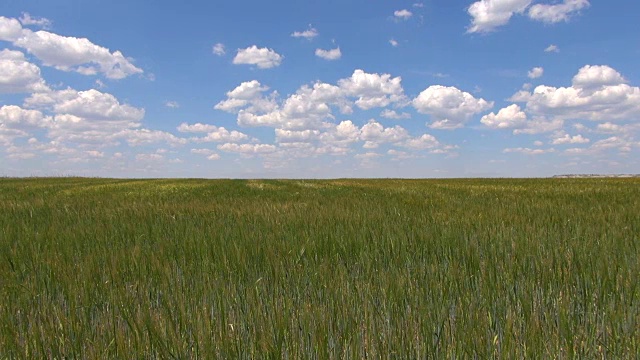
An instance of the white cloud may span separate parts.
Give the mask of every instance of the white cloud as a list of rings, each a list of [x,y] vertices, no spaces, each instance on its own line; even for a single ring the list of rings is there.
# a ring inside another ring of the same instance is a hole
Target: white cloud
[[[34,25],[42,28],[47,29],[51,27],[52,23],[49,19],[32,17],[29,13],[23,12],[21,18],[20,16],[19,21],[23,24],[21,25],[27,26]]]
[[[296,31],[291,34],[292,37],[299,38],[304,38],[308,40],[310,40],[318,36],[319,34],[317,30],[310,25],[308,29],[303,31]]]
[[[5,105],[0,108],[0,128],[11,129],[35,128],[48,126],[52,118],[43,115],[41,111],[24,109],[18,106],[12,105]]]
[[[267,154],[275,152],[277,150],[276,146],[268,144],[244,144],[230,143],[226,143],[216,146],[219,150],[227,152],[245,154],[249,155],[258,154]]]
[[[534,67],[528,72],[528,76],[530,79],[534,79],[539,78],[544,74],[544,69],[541,67]]]
[[[507,148],[503,150],[503,153],[520,153],[528,155],[538,155],[555,152],[555,149],[552,148],[548,149],[538,149],[524,148],[520,147],[518,148]]]
[[[384,118],[391,119],[399,120],[400,119],[410,119],[411,115],[410,114],[405,112],[399,113],[393,110],[386,109],[381,112],[380,116]]]
[[[493,113],[486,115],[481,118],[481,123],[491,128],[498,129],[515,128],[523,126],[526,124],[527,118],[526,114],[521,109],[519,105],[513,104],[500,110],[497,114]]]
[[[557,23],[563,21],[568,21],[569,17],[582,9],[590,6],[589,0],[565,0],[559,4],[537,4],[533,5],[529,8],[528,15],[531,19],[548,23]]]
[[[338,81],[338,85],[348,96],[357,97],[355,104],[362,109],[366,110],[378,107],[384,107],[393,102],[400,102],[405,101],[404,91],[401,85],[401,77],[391,78],[391,75],[387,74],[367,73],[362,70],[356,69],[350,78],[342,79]]]
[[[399,45],[398,41],[397,41],[394,39],[390,39],[389,42],[393,47],[397,47]]]
[[[371,148],[376,148],[383,143],[397,143],[409,138],[409,134],[407,130],[399,126],[397,126],[390,128],[386,128],[381,124],[372,119],[362,127],[360,133],[360,139],[366,142],[364,147]]]
[[[13,18],[7,18],[0,15],[0,40],[12,42],[16,40],[21,37],[23,28],[19,21]]]
[[[225,45],[222,43],[217,43],[213,46],[212,50],[213,54],[218,56],[222,56],[226,54]]]
[[[561,132],[554,136],[551,143],[554,145],[575,144],[581,144],[588,143],[591,141],[587,138],[585,138],[581,135],[569,136],[571,135]]]
[[[27,61],[23,53],[19,51],[5,49],[0,51],[0,93],[26,93],[47,91],[48,88],[45,82],[41,77],[40,71],[39,67]]]
[[[166,101],[165,104],[166,107],[175,109],[180,107],[179,103],[176,101]]]
[[[236,142],[248,140],[250,136],[235,130],[230,131],[224,128],[208,124],[196,123],[191,125],[186,123],[181,123],[177,128],[178,132],[191,133],[206,133],[205,137],[197,137],[191,138],[192,141],[197,142]]]
[[[22,48],[42,61],[45,66],[51,66],[63,71],[73,71],[86,75],[94,75],[102,72],[107,78],[116,79],[121,79],[134,74],[142,73],[144,71],[136,67],[129,58],[125,58],[120,51],[112,52],[108,49],[97,45],[85,38],[66,37],[46,31],[33,31],[22,27],[18,20],[0,17],[0,39],[12,42],[14,46]]]
[[[187,143],[187,139],[179,138],[172,134],[164,131],[145,129],[126,129],[111,136],[115,139],[121,138],[127,141],[130,146],[138,146],[161,142],[165,142],[173,146],[183,145]]]
[[[245,49],[238,49],[236,56],[233,60],[233,64],[242,64],[255,65],[261,69],[266,69],[276,67],[280,65],[284,57],[275,52],[274,50],[266,48],[259,48],[255,45],[254,45]]]
[[[454,87],[447,87],[439,85],[433,85],[421,92],[412,102],[414,108],[419,112],[423,114],[429,114],[432,118],[431,128],[444,129],[453,129],[461,127],[476,114],[487,110],[493,107],[493,102],[489,102],[481,98],[477,99],[470,94],[462,91]]]
[[[242,141],[249,140],[248,135],[235,130],[230,131],[223,127],[219,127],[214,130],[208,132],[206,136],[199,138],[192,138],[193,141],[198,142],[238,142]]]
[[[340,49],[339,47],[338,48],[327,50],[316,48],[315,55],[326,60],[336,60],[341,58],[342,54]]]
[[[590,120],[597,121],[636,120],[640,114],[640,88],[627,85],[625,79],[615,70],[607,66],[593,66],[587,65],[579,70],[578,74],[573,79],[573,87],[556,87],[541,85],[535,88],[533,92],[522,91],[512,97],[517,102],[526,102],[525,112],[539,117],[552,118],[556,121],[565,120]]]
[[[190,153],[202,155],[206,156],[208,160],[218,160],[220,159],[220,155],[214,152],[213,150],[209,149],[191,149]]]
[[[506,25],[514,14],[522,14],[533,0],[481,0],[472,4],[467,10],[473,21],[467,30],[468,33],[485,32],[490,32],[501,26]]]
[[[559,47],[553,44],[551,44],[543,51],[548,52],[552,52],[556,53],[560,52],[560,51]]]
[[[581,89],[590,89],[605,86],[610,86],[624,84],[627,82],[621,74],[611,67],[604,65],[597,66],[586,65],[580,69],[578,73],[573,77],[572,82],[573,87]]]
[[[407,20],[411,17],[412,17],[413,13],[410,11],[406,9],[404,9],[400,10],[394,11],[394,16],[396,19]]]
[[[181,123],[177,128],[178,132],[195,133],[205,133],[215,131],[219,128],[218,127],[213,125],[207,124],[197,123],[190,125],[186,123]]]
[[[410,139],[405,142],[402,146],[406,148],[417,150],[431,149],[439,146],[440,144],[437,139],[433,136],[429,134],[424,134],[419,137]]]

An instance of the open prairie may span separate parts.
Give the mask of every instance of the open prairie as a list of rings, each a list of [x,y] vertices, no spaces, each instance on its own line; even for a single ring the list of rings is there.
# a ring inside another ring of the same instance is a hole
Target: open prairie
[[[640,355],[640,179],[300,180],[124,180],[68,178],[0,179],[0,358],[243,358],[248,359],[357,358],[631,358]]]

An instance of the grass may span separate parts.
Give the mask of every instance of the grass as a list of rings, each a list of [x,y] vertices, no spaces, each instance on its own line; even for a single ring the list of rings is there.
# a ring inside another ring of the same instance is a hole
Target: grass
[[[407,358],[632,358],[640,356],[640,179],[430,180],[129,180],[54,178],[50,179],[0,179],[0,358],[209,358],[270,359]]]

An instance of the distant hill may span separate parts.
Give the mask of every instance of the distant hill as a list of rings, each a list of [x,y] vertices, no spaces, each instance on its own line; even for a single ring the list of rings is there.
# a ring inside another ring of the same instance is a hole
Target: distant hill
[[[633,178],[640,177],[640,174],[564,174],[562,175],[556,175],[552,177],[554,178]]]

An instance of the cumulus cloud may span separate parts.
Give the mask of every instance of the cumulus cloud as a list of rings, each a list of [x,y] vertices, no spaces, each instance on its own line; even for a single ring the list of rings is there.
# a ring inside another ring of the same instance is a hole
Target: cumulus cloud
[[[636,119],[640,114],[640,88],[627,85],[623,76],[615,70],[606,65],[596,66],[587,65],[580,69],[573,79],[571,87],[556,87],[541,85],[535,88],[532,93],[525,91],[521,92],[512,98],[518,102],[526,102],[526,112],[534,115],[563,120],[584,120],[603,121],[626,120]]]
[[[380,116],[384,118],[391,119],[399,120],[400,119],[407,119],[412,118],[410,114],[405,112],[399,113],[393,110],[386,109],[381,112]]]
[[[338,48],[326,50],[320,49],[319,48],[315,50],[315,55],[326,60],[337,60],[341,58],[342,54],[340,49],[338,46]]]
[[[27,61],[23,53],[19,51],[5,49],[0,51],[0,93],[27,93],[47,91],[48,88],[41,76],[39,67]]]
[[[225,45],[222,43],[217,43],[213,46],[212,50],[213,54],[218,56],[222,56],[226,54],[226,52]]]
[[[230,143],[226,143],[217,146],[218,149],[225,152],[238,153],[247,155],[264,154],[272,153],[277,150],[276,146],[268,144],[244,144]]]
[[[245,49],[238,49],[237,53],[233,60],[233,64],[242,64],[255,65],[261,69],[267,69],[279,66],[281,63],[284,57],[273,50],[268,48],[258,48],[255,44]]]
[[[397,19],[404,20],[408,20],[413,14],[412,12],[406,9],[404,9],[400,10],[394,11],[394,17]]]
[[[180,107],[179,103],[176,101],[166,101],[165,104],[166,107],[170,108],[175,109]]]
[[[528,76],[530,79],[534,79],[539,78],[544,74],[544,69],[541,67],[534,67],[528,72]]]
[[[291,34],[292,37],[299,38],[304,38],[308,40],[310,40],[318,36],[319,34],[317,30],[310,25],[308,29],[303,31],[296,31]]]
[[[563,21],[568,21],[569,17],[582,9],[590,6],[589,0],[565,0],[561,3],[557,4],[535,4],[529,8],[528,15],[531,19],[548,23],[557,23]]]
[[[108,49],[95,44],[85,38],[68,37],[59,35],[46,31],[33,31],[22,27],[17,20],[4,17],[0,17],[0,40],[11,41],[14,46],[22,48],[42,61],[45,66],[51,66],[63,71],[73,71],[85,75],[94,75],[101,73],[111,79],[121,79],[131,75],[143,73],[143,70],[135,66],[130,58],[126,58],[120,51],[112,52]]]
[[[468,14],[472,17],[472,21],[467,30],[468,33],[480,33],[493,31],[498,27],[502,26],[508,23],[511,18],[514,14],[522,14],[527,8],[531,4],[532,0],[483,0],[473,3],[467,10]]]
[[[362,70],[356,69],[350,78],[342,79],[338,81],[339,87],[344,91],[346,95],[359,98],[354,103],[360,108],[366,110],[378,107],[384,107],[392,103],[401,102],[405,101],[404,91],[401,85],[401,77],[391,78],[391,75],[387,74],[367,73]]]
[[[527,120],[527,116],[518,105],[513,104],[500,110],[497,114],[493,113],[486,115],[481,118],[481,123],[490,128],[498,129],[515,128],[520,127],[525,125]]]
[[[590,139],[586,138],[581,135],[570,136],[570,135],[566,133],[561,132],[559,133],[554,135],[554,136],[551,142],[554,145],[576,144],[580,144],[589,143]]]
[[[51,118],[46,116],[41,112],[36,110],[24,109],[18,106],[12,105],[5,105],[0,108],[0,128],[11,129],[19,129],[43,127],[47,126],[50,122]]]
[[[462,91],[454,87],[447,87],[439,85],[433,85],[421,92],[412,102],[413,107],[420,113],[430,115],[433,120],[429,126],[438,129],[453,129],[462,127],[474,115],[487,110],[493,107],[493,102],[489,102],[481,98],[477,99],[470,94]]]
[[[395,39],[390,39],[389,42],[391,46],[395,47],[399,46],[398,40],[397,42]]]

